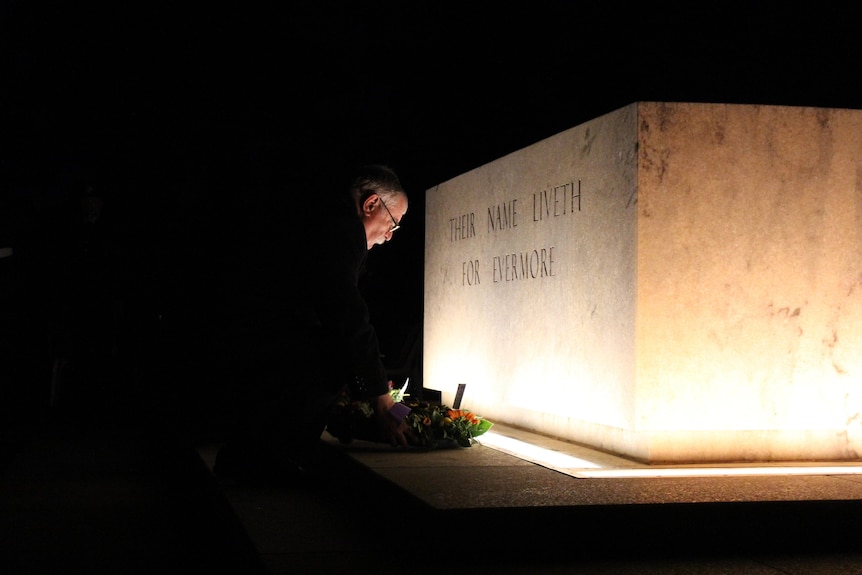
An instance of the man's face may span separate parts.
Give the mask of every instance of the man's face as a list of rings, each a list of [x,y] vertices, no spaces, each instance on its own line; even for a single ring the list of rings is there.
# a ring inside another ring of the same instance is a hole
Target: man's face
[[[362,218],[365,229],[368,249],[370,250],[374,245],[381,244],[391,239],[394,232],[407,210],[406,198],[400,194],[386,203],[380,195],[372,194],[363,202]]]

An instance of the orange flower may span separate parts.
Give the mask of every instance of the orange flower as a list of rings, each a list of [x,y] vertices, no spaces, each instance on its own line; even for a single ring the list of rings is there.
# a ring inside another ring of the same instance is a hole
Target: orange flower
[[[447,411],[447,416],[453,420],[460,418],[464,418],[468,420],[472,424],[477,424],[480,420],[471,412],[466,410],[458,409],[452,409]]]

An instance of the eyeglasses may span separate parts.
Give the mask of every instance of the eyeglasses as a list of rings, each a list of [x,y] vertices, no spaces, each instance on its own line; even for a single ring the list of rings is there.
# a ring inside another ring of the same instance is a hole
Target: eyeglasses
[[[388,233],[393,233],[400,228],[400,222],[395,220],[390,211],[384,202],[382,197],[378,196],[382,205],[390,217],[392,221],[392,226]]]

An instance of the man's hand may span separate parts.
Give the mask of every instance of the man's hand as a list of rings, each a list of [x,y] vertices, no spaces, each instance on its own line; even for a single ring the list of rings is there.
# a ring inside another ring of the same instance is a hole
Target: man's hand
[[[375,412],[384,439],[388,441],[394,446],[399,446],[406,447],[412,444],[417,444],[417,439],[413,431],[404,421],[398,421],[389,414],[395,403],[390,394],[386,393],[377,397],[370,402]]]

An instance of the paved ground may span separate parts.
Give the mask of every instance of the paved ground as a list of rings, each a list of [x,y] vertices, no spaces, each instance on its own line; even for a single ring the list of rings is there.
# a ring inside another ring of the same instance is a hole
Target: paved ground
[[[821,573],[862,573],[862,555],[855,529],[862,499],[862,475],[842,474],[742,475],[635,478],[613,477],[577,478],[578,469],[558,471],[479,444],[468,449],[405,452],[362,441],[343,447],[329,437],[326,443],[331,476],[357,480],[357,507],[347,506],[337,490],[296,488],[260,491],[223,484],[220,488],[272,573],[323,573],[336,572],[403,573],[406,564],[413,573],[492,571],[496,573],[750,573],[754,574]],[[607,470],[646,467],[615,457],[499,426],[499,432],[600,463]],[[308,515],[303,523],[290,522],[299,509]],[[212,462],[212,451],[200,450],[203,461]]]
[[[232,573],[280,575],[290,573],[415,573],[529,573],[835,575],[862,573],[862,549],[857,536],[862,498],[862,475],[623,478],[578,478],[485,446],[429,452],[396,452],[384,446],[359,443],[344,447],[331,440],[324,443],[323,478],[279,488],[245,488],[216,481],[207,468],[213,451],[185,449],[157,432],[53,420],[19,432],[12,442],[5,438],[0,504],[0,560],[8,575],[82,573],[95,574]]]

